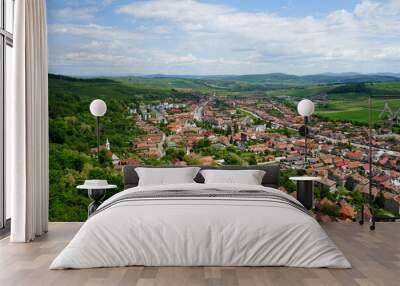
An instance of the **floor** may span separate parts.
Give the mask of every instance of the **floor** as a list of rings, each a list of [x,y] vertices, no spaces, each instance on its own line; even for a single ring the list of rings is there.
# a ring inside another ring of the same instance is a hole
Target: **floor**
[[[48,285],[57,286],[66,285],[70,286],[81,285],[105,285],[168,286],[191,285],[207,286],[218,285],[234,286],[291,285],[382,285],[387,286],[400,284],[400,223],[378,223],[376,231],[372,232],[368,229],[368,225],[360,226],[356,223],[334,223],[324,224],[323,227],[351,262],[353,266],[351,270],[329,269],[312,269],[277,267],[134,267],[80,270],[48,270],[48,266],[54,257],[59,253],[80,227],[82,223],[51,223],[47,235],[29,244],[10,244],[7,238],[0,240],[0,285],[5,286],[27,285],[32,286],[38,285],[43,286]]]

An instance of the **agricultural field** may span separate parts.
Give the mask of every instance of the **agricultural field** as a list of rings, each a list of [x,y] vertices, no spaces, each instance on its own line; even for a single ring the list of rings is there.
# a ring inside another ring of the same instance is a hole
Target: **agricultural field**
[[[279,96],[287,96],[304,98],[308,98],[320,95],[320,94],[324,94],[331,90],[332,89],[338,86],[339,85],[310,85],[312,86],[298,87],[287,88],[268,90],[264,93],[268,96],[274,97]]]
[[[346,100],[340,99],[334,100],[330,100],[328,104],[321,105],[317,107],[317,114],[322,116],[331,120],[337,120],[356,121],[366,123],[368,122],[369,116],[368,100],[366,96],[360,96],[356,99],[352,99]],[[381,99],[372,99],[372,123],[380,122],[384,122],[385,116],[380,117],[381,112],[384,108],[386,102],[395,114],[400,108],[400,98],[398,99],[391,99],[387,100]],[[387,115],[390,113],[386,113],[386,117]]]
[[[374,98],[372,100],[372,117],[373,123],[382,123],[385,118],[384,116],[380,117],[381,111],[383,110],[386,103],[387,103],[395,115],[400,108],[400,82],[387,82],[383,83],[347,84],[334,85],[330,85],[326,93],[326,101],[318,103],[317,114],[331,120],[342,120],[366,123],[369,118],[369,108],[368,99],[371,94]],[[398,96],[398,99],[384,99],[385,96]],[[390,114],[386,113],[386,117]]]

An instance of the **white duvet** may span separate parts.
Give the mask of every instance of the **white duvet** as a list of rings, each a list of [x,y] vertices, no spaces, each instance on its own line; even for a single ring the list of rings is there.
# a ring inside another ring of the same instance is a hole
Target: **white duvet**
[[[120,202],[89,218],[69,244],[51,264],[50,269],[108,267],[135,265],[156,266],[280,266],[350,268],[350,264],[316,221],[310,216],[292,206],[269,201],[255,199],[237,198],[157,198],[145,200]],[[184,184],[176,185],[138,187],[126,190],[115,195],[103,204],[109,203],[130,192],[174,190],[202,190],[212,188],[223,190],[262,190],[283,196],[295,201],[292,197],[274,189],[251,185],[223,184]]]

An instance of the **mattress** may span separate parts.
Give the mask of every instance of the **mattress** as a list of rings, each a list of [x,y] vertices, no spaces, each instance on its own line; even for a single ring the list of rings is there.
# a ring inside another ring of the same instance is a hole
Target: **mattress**
[[[51,264],[50,269],[112,267],[140,265],[147,266],[276,266],[311,267],[350,268],[350,263],[313,217],[292,197],[278,190],[261,186],[232,184],[192,184],[135,187],[116,194],[102,204],[99,208],[84,224],[72,240]]]

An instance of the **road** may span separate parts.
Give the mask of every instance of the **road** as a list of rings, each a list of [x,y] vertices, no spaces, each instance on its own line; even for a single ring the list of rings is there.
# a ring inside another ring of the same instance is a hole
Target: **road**
[[[264,119],[255,113],[249,110],[241,108],[236,108],[239,110],[243,112],[248,113],[255,117],[255,118],[263,120]]]
[[[248,113],[257,118],[262,120],[266,120],[255,113],[246,109],[241,108],[237,108],[240,110],[244,112]],[[295,131],[297,131],[297,129],[287,126],[284,125],[276,122],[277,121],[273,121],[273,123],[277,126],[281,128],[285,128]]]
[[[193,112],[193,118],[198,121],[201,121],[203,116],[202,112],[203,112],[204,107],[209,103],[209,101],[205,101],[207,102],[204,102],[197,107],[195,109]]]
[[[378,150],[386,153],[393,156],[400,157],[400,152],[392,151],[386,149],[378,148],[374,147],[374,150]],[[335,139],[325,136],[320,135],[316,135],[313,137],[331,141],[333,143],[337,144],[339,141]],[[238,108],[240,110],[244,112],[246,112],[257,118],[262,119],[263,119],[255,113],[246,109]],[[370,147],[368,145],[364,145],[353,143],[349,143],[353,146],[357,148],[369,149],[368,148]],[[291,127],[285,126],[276,122],[274,122],[274,124],[282,128],[286,128],[285,127],[292,130],[297,131],[297,129]]]
[[[167,136],[166,135],[165,133],[161,131],[162,135],[162,139],[158,146],[160,154],[160,158],[166,155],[164,154],[166,153],[165,151],[164,144],[166,141]]]

